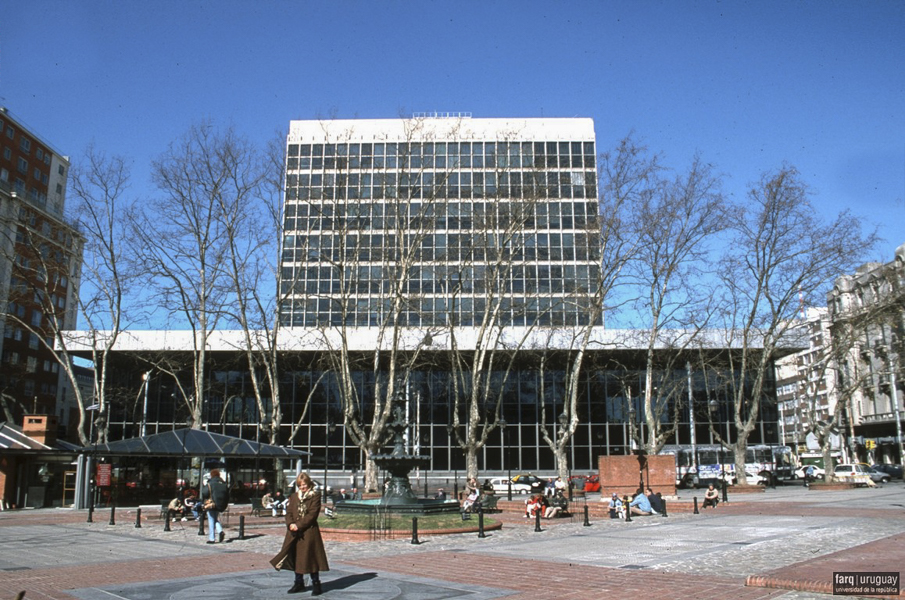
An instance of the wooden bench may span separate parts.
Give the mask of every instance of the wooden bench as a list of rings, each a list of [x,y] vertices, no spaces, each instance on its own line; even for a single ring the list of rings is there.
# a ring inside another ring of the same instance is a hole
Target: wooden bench
[[[261,498],[251,498],[251,514],[254,516],[259,517],[263,516],[264,506],[263,506]]]
[[[498,508],[499,496],[493,495],[484,495],[480,500],[481,505],[483,513],[494,512],[502,512],[502,509]]]

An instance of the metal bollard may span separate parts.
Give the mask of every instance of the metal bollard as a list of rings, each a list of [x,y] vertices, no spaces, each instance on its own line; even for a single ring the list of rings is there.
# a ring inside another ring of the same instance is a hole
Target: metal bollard
[[[206,535],[205,530],[204,523],[206,519],[207,513],[204,511],[199,511],[199,530],[197,535],[202,536]]]
[[[693,512],[694,515],[700,514],[699,511],[698,504],[698,500],[697,496],[693,496],[693,503],[694,507]]]
[[[541,508],[538,508],[535,513],[535,527],[534,531],[537,532],[542,532],[541,525]]]
[[[662,516],[664,517],[668,517],[667,506],[667,502],[665,499],[661,499],[663,511],[662,512]]]
[[[89,523],[93,523],[93,516],[94,508],[93,504],[89,506],[88,513],[87,522]]]
[[[426,480],[425,479],[424,486],[424,498],[428,498],[429,496],[428,484]]]
[[[512,497],[512,483],[510,478],[507,483],[507,500],[511,502],[513,498]]]
[[[484,529],[484,517],[483,508],[479,506],[478,511],[478,523],[479,529],[478,538],[485,538],[486,536]]]
[[[169,532],[171,531],[170,522],[170,513],[168,509],[164,517],[164,522],[165,522],[163,531],[165,532]]]
[[[591,525],[590,521],[589,520],[589,509],[587,504],[585,504],[583,512],[584,512],[584,519],[583,526],[587,527]]]
[[[728,485],[724,478],[722,485],[722,501],[724,502],[728,502]]]
[[[240,515],[239,520],[239,529],[238,540],[245,540],[245,515]]]
[[[411,544],[416,545],[420,544],[418,537],[418,521],[417,517],[412,517],[412,533]]]
[[[111,507],[111,511],[109,523],[111,526],[115,525],[115,505]]]
[[[141,523],[141,519],[142,509],[139,507],[137,510],[136,515],[135,528],[140,528],[142,527]]]
[[[631,513],[631,507],[629,503],[629,499],[628,496],[623,496],[623,505],[625,509],[625,515],[626,513],[625,522],[632,522]]]

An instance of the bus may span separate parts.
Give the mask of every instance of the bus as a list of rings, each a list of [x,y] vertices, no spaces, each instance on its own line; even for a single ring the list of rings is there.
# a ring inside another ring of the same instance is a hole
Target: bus
[[[696,446],[697,457],[693,456],[692,445],[666,445],[660,450],[660,455],[671,455],[675,457],[677,487],[705,487],[710,484],[718,485],[722,481],[732,484],[739,483],[736,472],[734,452],[719,445],[710,445],[704,444]],[[766,444],[748,445],[745,468],[745,482],[749,484],[761,484],[768,485],[794,478],[792,451],[790,446]]]

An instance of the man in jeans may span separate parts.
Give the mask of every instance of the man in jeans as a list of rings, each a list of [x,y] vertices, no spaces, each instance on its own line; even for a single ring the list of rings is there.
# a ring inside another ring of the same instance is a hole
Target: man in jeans
[[[203,506],[205,500],[209,498],[213,500],[214,507],[208,510],[207,514],[209,530],[209,537],[208,544],[216,543],[216,541],[223,542],[225,537],[225,533],[219,520],[220,513],[227,508],[229,501],[229,490],[225,482],[221,479],[219,469],[212,469],[210,473],[210,478],[207,484],[202,487],[201,492],[201,500]]]
[[[640,515],[644,516],[651,515],[653,511],[651,505],[642,488],[638,488],[635,498],[630,503],[630,511],[632,515]]]

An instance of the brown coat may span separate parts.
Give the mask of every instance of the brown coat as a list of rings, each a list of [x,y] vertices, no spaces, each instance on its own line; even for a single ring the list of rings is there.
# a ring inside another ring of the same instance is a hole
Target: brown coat
[[[325,548],[317,522],[321,507],[320,493],[314,492],[304,502],[305,511],[302,516],[301,505],[297,492],[290,495],[285,517],[287,530],[281,550],[270,562],[278,570],[290,570],[301,574],[316,573],[329,570]],[[297,532],[290,531],[289,527],[294,522],[298,528]]]

